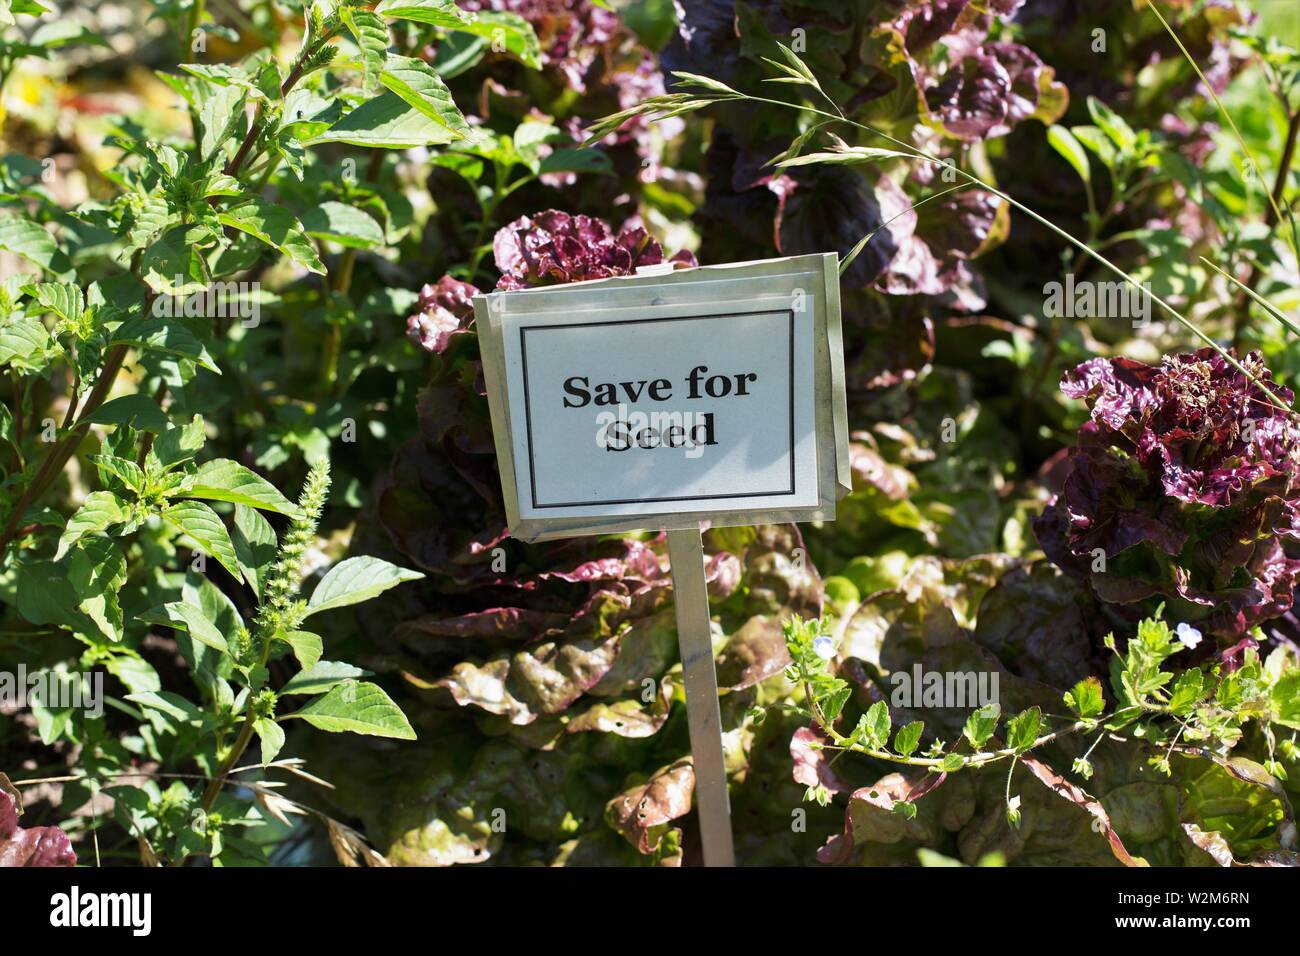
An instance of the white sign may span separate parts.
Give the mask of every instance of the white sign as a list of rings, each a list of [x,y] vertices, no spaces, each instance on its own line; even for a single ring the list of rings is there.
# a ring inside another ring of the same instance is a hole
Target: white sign
[[[702,520],[735,524],[783,518],[832,517],[841,460],[832,405],[843,402],[837,284],[833,257],[808,257],[615,279],[476,298],[477,319],[511,532],[530,539],[582,532],[680,527]]]

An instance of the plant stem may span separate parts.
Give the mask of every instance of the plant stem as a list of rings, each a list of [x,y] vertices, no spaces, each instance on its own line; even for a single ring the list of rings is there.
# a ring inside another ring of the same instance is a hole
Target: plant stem
[[[124,362],[129,346],[119,344],[110,349],[95,385],[83,405],[76,425],[49,450],[36,475],[15,503],[0,536],[0,557],[4,554],[13,538],[19,522],[27,510],[49,487],[75,452],[89,429],[88,417],[103,404]]]

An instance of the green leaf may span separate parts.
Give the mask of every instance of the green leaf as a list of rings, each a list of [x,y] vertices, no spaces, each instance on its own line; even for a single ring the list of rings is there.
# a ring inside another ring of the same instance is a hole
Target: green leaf
[[[1184,715],[1191,712],[1197,703],[1201,700],[1205,693],[1203,673],[1199,668],[1192,667],[1181,673],[1175,681],[1171,694],[1169,706],[1174,715]]]
[[[22,217],[7,217],[0,220],[0,248],[25,258],[48,270],[59,273],[66,272],[70,267],[66,257],[59,250],[53,236],[39,224]]]
[[[381,84],[402,98],[405,102],[450,131],[459,139],[469,137],[472,131],[454,101],[450,92],[440,77],[422,60],[416,58],[390,55],[380,76]]]
[[[123,617],[118,601],[118,592],[127,577],[126,558],[113,540],[97,535],[83,538],[71,550],[68,566],[68,579],[79,599],[77,606],[96,626],[102,635],[112,642],[121,641],[123,634]]]
[[[260,599],[263,593],[264,582],[277,556],[278,543],[276,535],[269,522],[254,508],[239,503],[235,508],[234,531],[231,536],[240,569],[245,580]]]
[[[1107,106],[1104,102],[1093,96],[1088,96],[1087,106],[1094,123],[1103,130],[1117,149],[1122,153],[1131,153],[1136,143],[1136,135],[1126,121]]]
[[[963,734],[974,749],[978,750],[982,748],[995,731],[1000,715],[1000,706],[996,703],[992,703],[980,708],[970,714],[963,728]]]
[[[913,721],[898,730],[894,740],[894,748],[897,753],[905,757],[910,756],[915,752],[919,744],[924,728],[924,723],[920,721]]]
[[[177,320],[150,316],[127,318],[109,336],[109,345],[123,344],[191,359],[202,367],[219,375],[220,370],[202,342],[186,327]]]
[[[422,146],[446,144],[458,138],[454,132],[410,105],[395,93],[387,92],[369,100],[349,113],[327,130],[308,140],[305,145],[325,143],[341,143],[370,148],[413,148]]]
[[[209,87],[210,93],[203,102],[198,114],[201,131],[199,142],[199,156],[201,161],[208,161],[224,146],[233,140],[236,132],[246,120],[245,107],[248,91],[237,86],[226,86]]]
[[[85,535],[104,531],[113,525],[125,521],[129,514],[128,507],[113,492],[103,490],[90,493],[75,513],[69,518],[64,531],[60,538],[55,556],[56,561],[62,559],[72,544]]]
[[[151,453],[164,468],[169,468],[193,458],[196,452],[203,447],[205,436],[205,426],[201,417],[195,414],[188,423],[178,426],[169,426],[160,433],[152,448]]]
[[[331,732],[350,732],[359,734],[410,740],[416,739],[416,735],[403,713],[381,688],[369,682],[347,681],[336,686],[323,696],[315,699],[296,712],[281,719],[301,718],[319,729]]]
[[[1102,685],[1095,676],[1091,676],[1076,683],[1073,688],[1064,695],[1064,701],[1071,711],[1079,717],[1086,719],[1095,717],[1101,714],[1105,708]]]
[[[392,19],[402,19],[429,24],[447,29],[459,29],[467,24],[469,17],[455,5],[454,0],[382,0],[374,10],[375,14]]]
[[[283,728],[273,720],[268,718],[259,718],[254,721],[253,728],[260,741],[261,760],[263,767],[273,762],[283,747],[285,740],[285,734]]]
[[[324,275],[325,270],[318,257],[314,246],[296,217],[285,208],[260,197],[255,196],[234,207],[218,213],[217,218],[223,224],[246,233],[275,248],[311,272]]]
[[[120,482],[137,495],[144,493],[147,482],[146,474],[133,460],[110,455],[92,455],[89,460],[99,469],[104,485],[110,485],[115,480]]]
[[[870,749],[878,750],[884,747],[888,742],[891,730],[891,720],[887,703],[883,701],[876,701],[862,717],[860,725],[865,745]]]
[[[108,43],[103,37],[81,24],[65,19],[59,19],[41,23],[33,33],[29,41],[30,45],[47,49],[54,49],[73,44],[109,47]],[[22,3],[28,9],[20,11],[18,2],[14,2],[10,7],[16,11],[36,14],[48,9],[35,2]]]
[[[361,603],[403,582],[424,578],[422,573],[402,568],[379,558],[364,556],[350,558],[338,563],[327,572],[313,593],[308,603],[306,616],[325,610]]]
[[[596,174],[610,174],[613,170],[613,165],[607,154],[599,149],[566,148],[555,150],[539,162],[538,169],[539,174],[562,172],[570,172]]]
[[[143,252],[139,268],[140,276],[151,289],[160,295],[181,296],[206,289],[207,279],[198,235],[201,231],[189,226],[181,225],[170,228],[152,240]]]
[[[279,695],[313,695],[322,693],[347,680],[368,676],[370,672],[343,662],[327,661],[318,662],[294,676],[279,691]]]
[[[188,700],[174,693],[165,692],[146,692],[126,695],[125,699],[148,709],[157,711],[182,724],[194,724],[203,722],[204,714],[198,707]]]
[[[16,364],[27,365],[40,365],[52,341],[48,331],[37,318],[20,318],[0,326],[0,365]]]
[[[368,248],[383,244],[384,232],[374,218],[357,208],[334,201],[328,201],[314,207],[302,216],[302,225],[308,234],[317,238],[333,241],[343,246],[357,248]]]
[[[231,538],[219,515],[208,506],[196,501],[184,501],[172,505],[162,510],[161,515],[163,519],[196,542],[203,551],[218,561],[237,579],[241,576],[241,568]]]
[[[1016,715],[1008,720],[1006,727],[1007,746],[1020,754],[1032,748],[1038,736],[1041,723],[1041,712],[1039,707],[1035,706]]]
[[[540,44],[532,25],[519,14],[510,12],[481,10],[472,21],[449,27],[455,31],[467,33],[487,39],[493,51],[507,53],[531,69],[540,70],[542,65]]]
[[[1057,153],[1067,161],[1085,183],[1091,183],[1091,174],[1090,165],[1087,154],[1078,139],[1066,128],[1058,125],[1053,125],[1048,128],[1047,137],[1049,143]]]
[[[348,29],[361,52],[366,75],[370,79],[381,70],[390,41],[389,30],[382,18],[372,11],[343,4],[338,8],[340,17]]]
[[[310,669],[319,661],[323,650],[323,644],[320,636],[306,631],[293,631],[277,635],[290,646],[296,659],[304,669]]]
[[[120,426],[132,426],[138,429],[158,433],[167,428],[168,419],[159,406],[148,394],[134,393],[110,400],[85,419],[90,423]]]
[[[142,622],[165,625],[184,631],[194,639],[205,645],[223,653],[229,653],[227,642],[216,625],[209,619],[201,608],[183,601],[173,601],[139,615]]]
[[[963,755],[955,753],[947,753],[943,758],[939,767],[940,771],[950,773],[960,770],[966,764],[966,759]]]
[[[85,308],[84,296],[80,287],[74,283],[42,283],[34,287],[35,298],[45,309],[70,322],[78,322]]]
[[[834,681],[830,689],[817,695],[817,699],[819,708],[826,722],[834,722],[839,716],[851,695],[851,688],[843,681]]]
[[[237,462],[227,459],[216,459],[205,463],[179,486],[168,493],[169,497],[197,498],[230,502],[292,516],[300,514],[298,507],[286,498],[268,481]]]

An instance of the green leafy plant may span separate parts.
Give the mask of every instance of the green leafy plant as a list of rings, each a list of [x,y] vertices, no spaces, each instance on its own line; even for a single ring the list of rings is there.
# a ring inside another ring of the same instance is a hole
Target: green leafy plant
[[[1069,773],[1086,782],[1094,773],[1089,757],[1102,740],[1139,742],[1155,772],[1171,776],[1171,759],[1203,757],[1241,772],[1242,764],[1232,762],[1232,752],[1252,730],[1265,742],[1266,756],[1259,773],[1285,781],[1300,726],[1300,664],[1293,651],[1280,646],[1263,661],[1252,648],[1236,661],[1168,667],[1197,646],[1202,636],[1187,623],[1172,628],[1160,615],[1142,621],[1121,650],[1112,634],[1104,640],[1112,655],[1109,695],[1096,675],[1083,678],[1060,697],[1061,714],[1048,713],[1038,705],[1005,716],[995,700],[968,713],[957,738],[945,742],[918,720],[894,727],[887,701],[875,700],[852,724],[842,719],[853,689],[850,681],[835,675],[830,664],[837,652],[829,620],[787,620],[783,631],[792,662],[786,676],[804,688],[803,708],[816,730],[805,742],[813,761],[832,763],[824,755],[857,754],[880,762],[924,769],[923,778],[910,781],[890,799],[887,809],[909,820],[916,818],[919,799],[942,784],[950,775],[1006,763],[1005,818],[1012,828],[1021,827],[1021,797],[1011,791],[1016,765],[1025,761],[1037,778],[1092,813],[1120,859],[1132,863],[1133,859],[1114,833],[1101,802],[1047,767],[1036,753],[1071,735],[1095,735],[1091,744],[1072,760]],[[804,797],[826,806],[832,796],[821,774]]]

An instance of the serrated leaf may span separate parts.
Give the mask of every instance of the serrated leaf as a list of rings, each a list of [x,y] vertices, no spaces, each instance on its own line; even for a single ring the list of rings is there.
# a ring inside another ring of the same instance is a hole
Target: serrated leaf
[[[282,495],[272,484],[243,465],[228,459],[216,459],[205,463],[179,486],[168,492],[168,496],[224,501],[292,516],[300,514],[298,507]]]
[[[868,748],[876,750],[883,748],[888,742],[892,724],[887,703],[883,701],[876,701],[862,717],[860,725],[865,744]]]
[[[1066,692],[1064,696],[1064,701],[1071,711],[1078,717],[1088,719],[1099,715],[1105,710],[1105,704],[1102,685],[1094,675],[1078,681],[1071,690]]]
[[[383,244],[384,238],[383,229],[371,216],[356,208],[339,202],[327,201],[313,208],[304,214],[301,221],[308,234],[317,238],[329,240],[347,247],[368,248]]]
[[[361,52],[365,71],[369,79],[377,74],[382,68],[390,41],[389,31],[382,17],[372,11],[353,7],[346,5],[340,5],[339,14],[352,36]]]
[[[1176,715],[1184,715],[1190,712],[1205,694],[1203,672],[1198,668],[1194,667],[1182,672],[1177,678],[1171,691],[1169,705],[1171,712]]]
[[[84,296],[80,287],[73,283],[42,283],[34,287],[34,297],[45,309],[70,322],[78,322],[85,308]]]
[[[970,714],[963,728],[963,735],[970,743],[973,748],[977,750],[981,749],[995,731],[1000,717],[1000,706],[996,703],[991,703],[978,709]]]
[[[895,734],[894,745],[894,751],[903,756],[910,756],[917,750],[924,728],[924,723],[920,721],[913,721],[899,729]]]
[[[325,270],[310,239],[295,216],[285,208],[260,197],[252,197],[238,205],[218,213],[217,218],[223,224],[246,233],[275,248],[311,272],[324,275]]]
[[[441,78],[422,60],[416,58],[390,55],[387,59],[380,77],[381,84],[399,96],[407,103],[454,134],[456,138],[467,138],[471,133],[471,129],[455,103],[449,90]]]
[[[369,682],[347,681],[336,686],[323,696],[315,699],[293,714],[286,715],[283,719],[299,718],[322,730],[330,732],[349,732],[358,734],[410,740],[416,739],[416,735],[403,713],[381,688]]]
[[[279,690],[279,695],[313,695],[323,693],[344,681],[370,675],[367,671],[344,662],[328,661],[319,661],[294,676]]]
[[[208,506],[197,501],[182,501],[161,510],[161,518],[193,540],[205,553],[214,558],[236,578],[241,577],[241,570],[236,553],[229,534],[219,515]]]
[[[1007,746],[1019,753],[1029,750],[1034,744],[1038,736],[1041,724],[1041,710],[1036,706],[1023,711],[1009,719],[1006,724],[1006,736]]]
[[[827,722],[833,723],[839,716],[851,695],[851,689],[846,682],[839,681],[832,689],[818,696],[818,703],[820,711]]]
[[[330,569],[317,586],[308,603],[306,616],[330,609],[361,603],[403,582],[424,578],[422,573],[406,569],[375,557],[363,556],[345,559]]]

